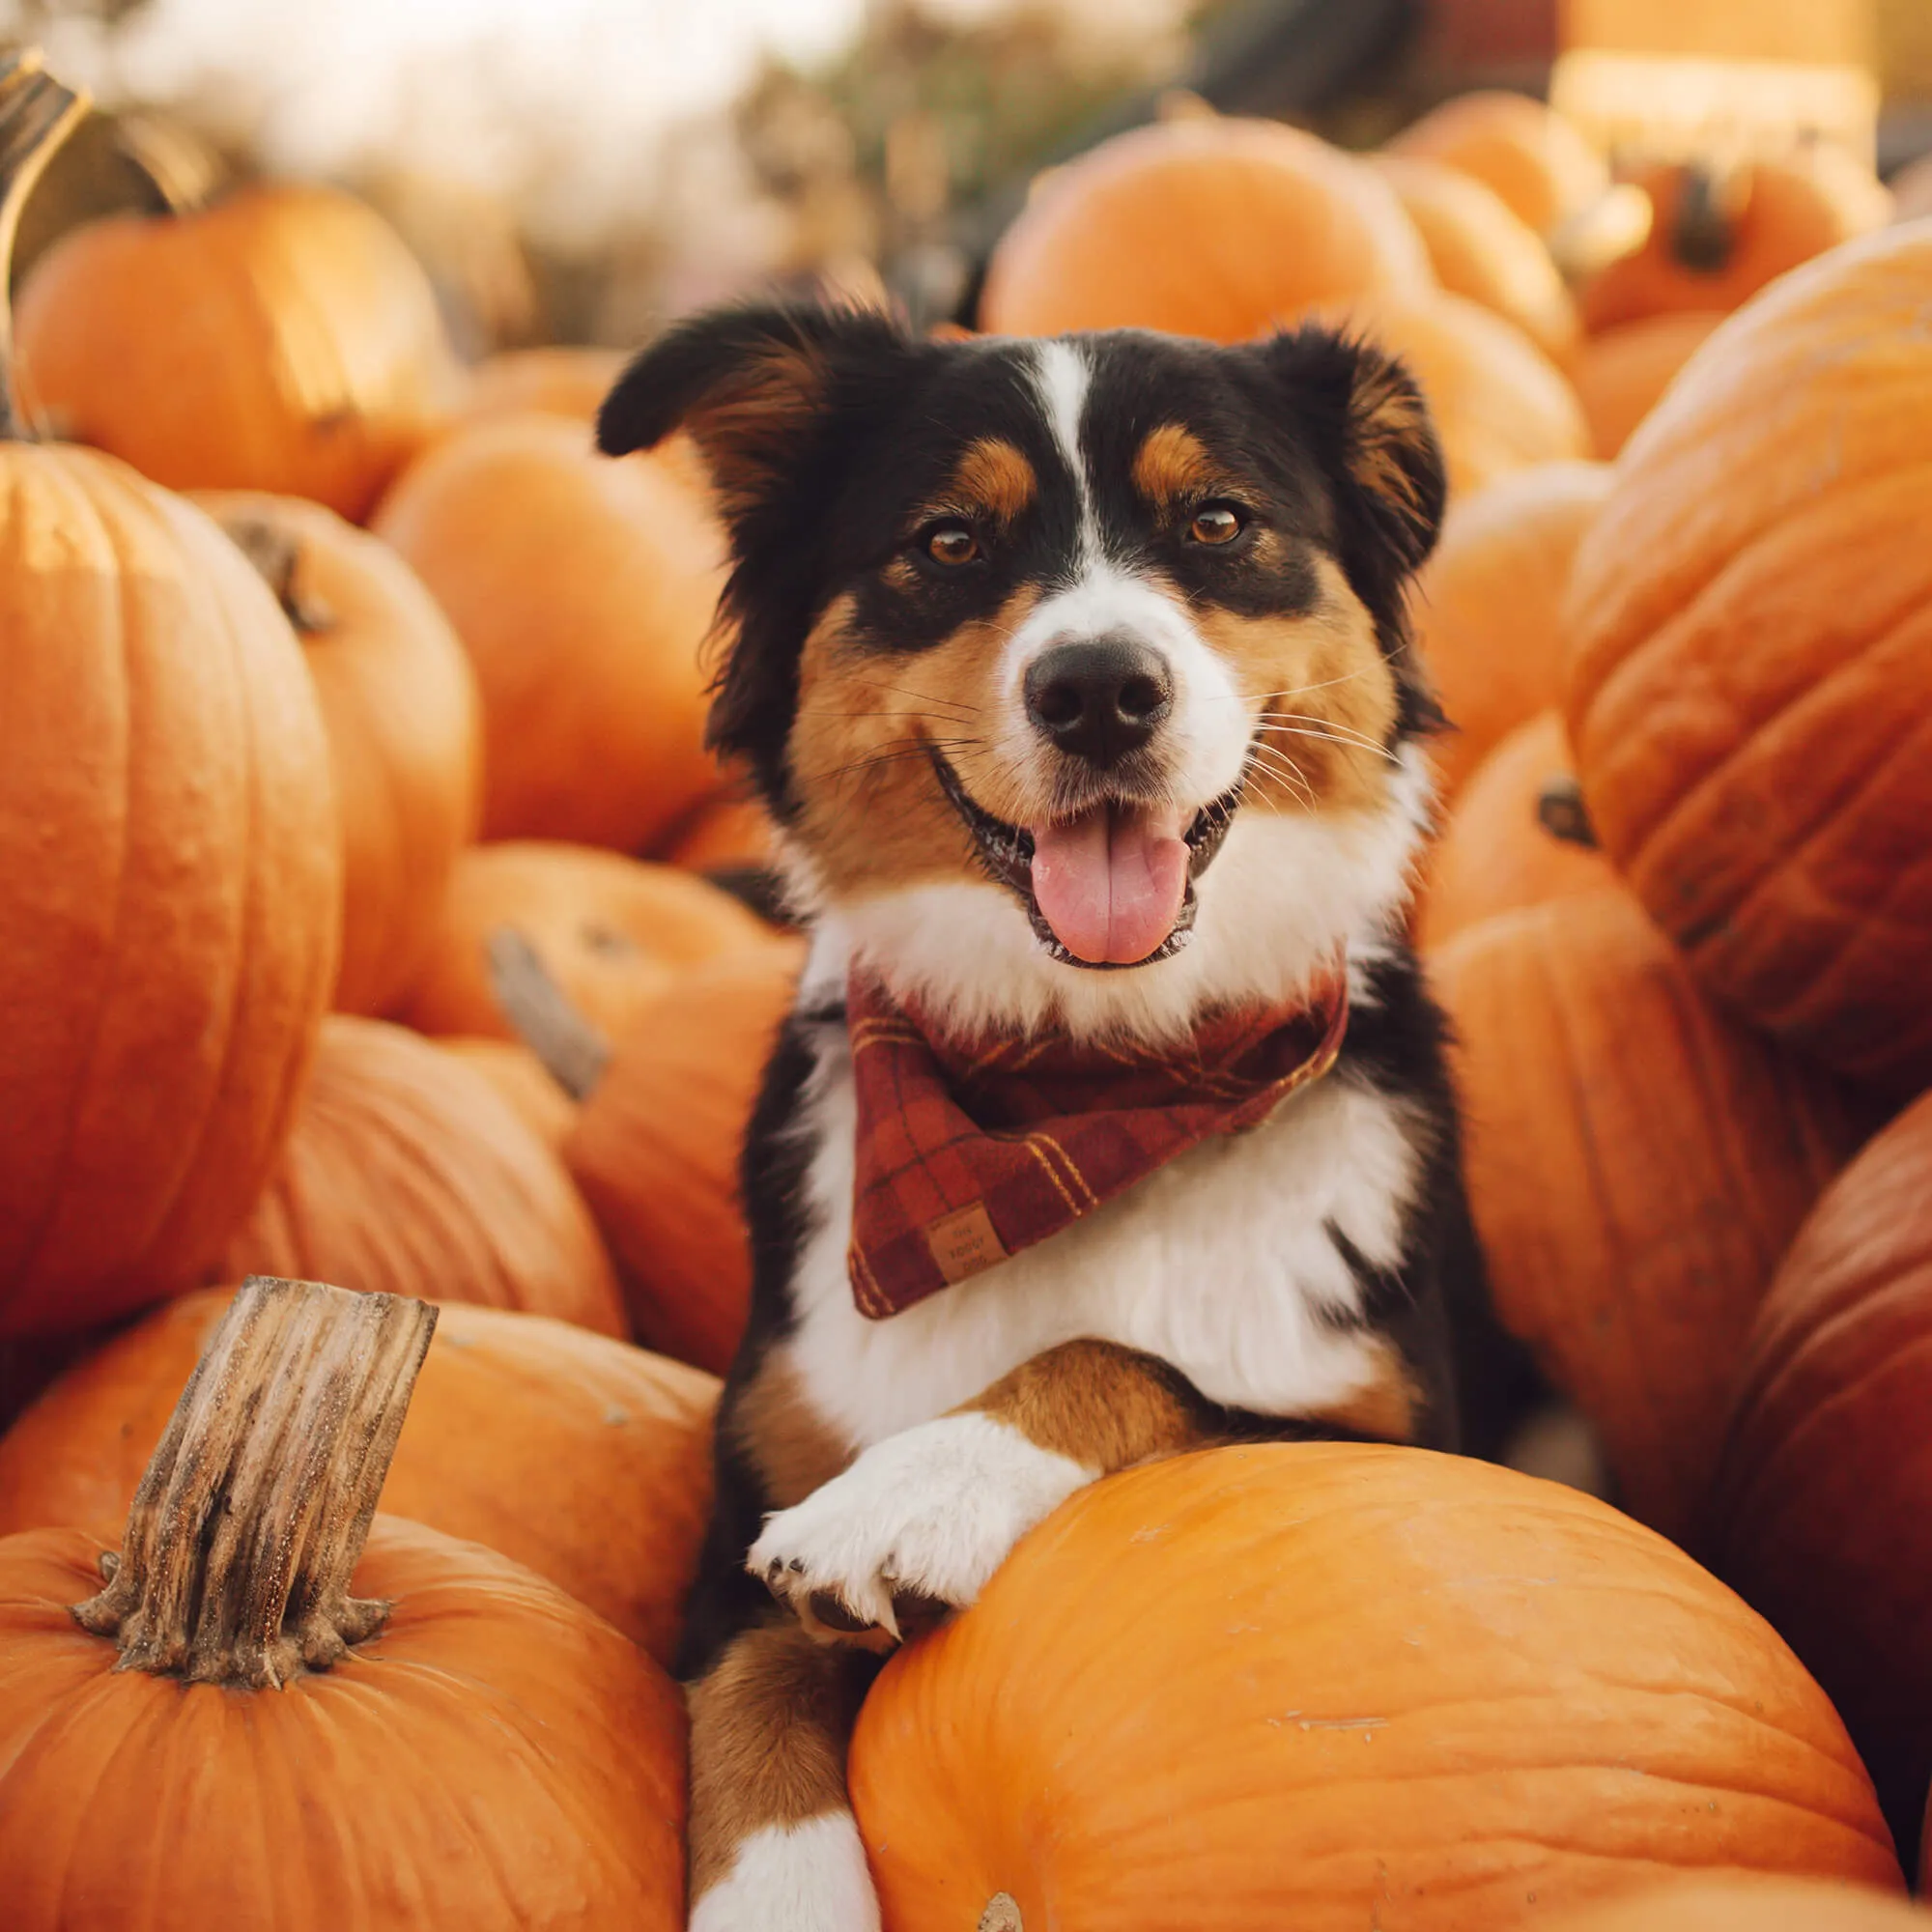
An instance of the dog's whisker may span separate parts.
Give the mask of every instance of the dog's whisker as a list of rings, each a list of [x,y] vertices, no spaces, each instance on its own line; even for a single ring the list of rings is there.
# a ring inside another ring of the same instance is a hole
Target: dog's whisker
[[[1301,737],[1341,747],[1367,752],[1392,764],[1400,764],[1400,758],[1384,747],[1366,737],[1355,734],[1346,734],[1329,729],[1312,729],[1278,721],[1269,721],[1266,726],[1267,732]]]

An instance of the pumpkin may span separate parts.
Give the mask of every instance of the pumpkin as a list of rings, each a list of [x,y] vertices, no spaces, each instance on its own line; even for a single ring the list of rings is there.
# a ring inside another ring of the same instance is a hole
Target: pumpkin
[[[980,305],[980,325],[989,333],[1026,336],[1132,325],[1231,343],[1250,338],[1320,305],[1380,288],[1426,290],[1432,279],[1424,247],[1393,189],[1364,163],[1297,129],[1264,120],[1208,118],[1155,123],[1105,140],[1042,180],[991,254]]]
[[[533,412],[485,420],[437,442],[402,477],[384,501],[374,526],[412,566],[447,613],[477,669],[486,728],[484,833],[489,838],[551,838],[634,850],[644,848],[719,781],[703,741],[707,677],[699,660],[723,582],[723,542],[702,499],[689,489],[673,461],[646,452],[615,462],[597,454],[581,423]]]
[[[725,795],[701,807],[677,833],[664,851],[665,862],[689,870],[711,871],[770,867],[775,858],[774,826],[762,803],[751,797]]]
[[[561,1152],[589,1206],[623,1277],[634,1334],[648,1347],[721,1374],[728,1369],[746,1323],[752,1263],[739,1183],[740,1150],[768,1060],[792,1001],[804,951],[798,940],[773,939],[757,951],[696,969],[612,1042]]]
[[[1885,225],[1890,213],[1889,195],[1869,170],[1834,144],[1821,144],[1812,154],[1788,159],[1766,158],[1724,171],[1680,164],[1651,167],[1634,178],[1652,202],[1656,213],[1644,244],[1600,270],[1582,288],[1580,303],[1584,326],[1593,332],[1649,316],[1683,310],[1732,310],[1776,277],[1846,241]]]
[[[1571,378],[1588,423],[1596,455],[1605,462],[1614,459],[1690,356],[1725,318],[1717,310],[1677,310],[1616,326],[1584,340],[1570,370]]]
[[[313,690],[293,633],[256,574],[203,514],[107,455],[28,440],[6,382],[5,328],[0,331],[0,1335],[88,1328],[190,1284],[219,1251],[274,1160],[335,975],[341,859],[327,746]],[[0,284],[21,199],[77,108],[74,97],[14,56],[0,56]]]
[[[460,404],[461,416],[467,420],[534,411],[556,414],[589,425],[625,364],[623,351],[582,346],[546,345],[503,352],[488,357],[468,372]]]
[[[1688,1879],[1644,1889],[1552,1921],[1550,1932],[1927,1932],[1932,1917],[1866,1885],[1753,1877]]]
[[[199,501],[264,574],[302,641],[327,730],[343,830],[344,905],[341,962],[333,1002],[338,1010],[374,1014],[389,1008],[421,963],[434,938],[437,906],[458,853],[475,836],[481,801],[481,716],[473,672],[440,609],[391,550],[316,503],[246,493],[201,493]]]
[[[549,1148],[559,1150],[577,1117],[577,1104],[526,1044],[489,1037],[455,1036],[439,1037],[436,1044],[478,1071]]]
[[[372,1517],[436,1313],[422,1305],[299,1283],[253,1283],[238,1296],[190,1379],[141,1481],[116,1559],[84,1525],[38,1529],[0,1540],[0,1882],[10,1932],[108,1932],[127,1926],[132,1900],[145,1932],[200,1932],[209,1926],[605,1928],[666,1932],[682,1925],[683,1714],[676,1687],[629,1638],[549,1581],[496,1552],[396,1517]]]
[[[1680,959],[1626,894],[1609,890],[1526,907],[1463,932],[1432,957],[1431,971],[1457,1040],[1453,1060],[1466,1124],[1465,1168],[1470,1204],[1498,1314],[1596,1428],[1631,1512],[1668,1534],[1683,1536],[1702,1500],[1719,1448],[1739,1353],[1780,1258],[1811,1203],[1858,1145],[1865,1121],[1830,1077],[1734,1022],[1700,996]]]
[[[1442,795],[1452,796],[1506,734],[1561,700],[1566,637],[1562,608],[1574,554],[1611,486],[1607,466],[1570,459],[1522,469],[1450,505],[1435,551],[1424,568],[1412,606],[1418,647],[1451,728],[1430,747]]]
[[[647,864],[597,849],[536,841],[514,841],[473,848],[459,859],[440,908],[440,924],[428,963],[402,1009],[402,1017],[422,1032],[516,1037],[497,996],[501,964],[493,966],[493,946],[506,930],[522,939],[579,1012],[607,1032],[619,1033],[668,990],[684,968],[720,955],[764,945],[770,929],[726,893],[671,866]]]
[[[1677,1548],[1581,1492],[1475,1461],[1384,1446],[1304,1443],[1223,1448],[1151,1463],[1081,1491],[1022,1542],[967,1612],[891,1660],[861,1711],[851,1751],[851,1796],[893,1932],[952,1932],[962,1926],[1122,1932],[1506,1932],[1652,1876],[1659,1864],[1835,1877],[1898,1889],[1898,1868],[1864,1774],[1831,1705],[1770,1627]]]
[[[329,1016],[292,1132],[267,1186],[209,1276],[232,1282],[252,1271],[322,1278],[363,1292],[420,1291],[438,1298],[545,1313],[611,1336],[626,1332],[621,1298],[594,1224],[557,1157],[477,1070],[400,1026],[344,1015]]]
[[[1371,162],[1395,190],[1422,238],[1441,286],[1514,321],[1558,367],[1567,367],[1577,351],[1580,329],[1577,309],[1546,243],[1488,185],[1446,163],[1412,156],[1382,155]]]
[[[1932,1661],[1924,1637],[1932,1623],[1932,1550],[1920,1526],[1932,1520],[1932,1447],[1923,1425],[1932,1398],[1932,1094],[1919,1099],[1877,1136],[1824,1194],[1785,1258],[1749,1338],[1721,1467],[1706,1516],[1712,1558],[1728,1579],[1776,1623],[1833,1696],[1869,1763],[1902,1842],[1916,1833],[1932,1771]]]
[[[384,1508],[452,1536],[484,1545],[547,1577],[668,1663],[708,1512],[714,1380],[698,1371],[552,1319],[496,1309],[444,1304],[383,1494]],[[183,1384],[234,1298],[227,1288],[196,1292],[163,1306],[64,1375],[0,1442],[0,1533],[70,1524],[115,1537]]]
[[[1754,1021],[1855,1075],[1913,1093],[1932,1077],[1932,549],[1918,535],[1931,471],[1921,426],[1932,417],[1932,339],[1920,326],[1932,271],[1932,225],[1869,236],[1792,273],[1726,323],[1694,356],[1618,461],[1611,492],[1577,551],[1571,585],[1566,716],[1590,813],[1605,850],[1703,983]]]
[[[1609,863],[1587,842],[1577,842],[1583,827],[1551,828],[1568,814],[1574,783],[1569,751],[1559,715],[1545,711],[1506,735],[1477,768],[1460,794],[1443,833],[1428,855],[1417,913],[1416,943],[1427,951],[1499,914],[1559,898],[1616,887]]]
[[[1563,375],[1519,327],[1478,303],[1443,290],[1417,297],[1371,297],[1328,313],[1331,320],[1362,332],[1403,359],[1424,393],[1443,453],[1453,502],[1525,468],[1589,455],[1589,431],[1574,391]]]
[[[1487,185],[1536,235],[1548,236],[1564,222],[1587,213],[1610,189],[1607,163],[1572,122],[1538,99],[1504,90],[1478,90],[1449,99],[1418,119],[1387,144],[1390,154],[1444,163]]]
[[[155,481],[176,488],[250,489],[311,498],[358,521],[434,425],[455,375],[432,286],[401,240],[374,209],[325,185],[281,184],[245,187],[201,213],[114,215],[74,229],[39,259],[18,296],[16,340],[32,409],[64,435],[117,455]]]

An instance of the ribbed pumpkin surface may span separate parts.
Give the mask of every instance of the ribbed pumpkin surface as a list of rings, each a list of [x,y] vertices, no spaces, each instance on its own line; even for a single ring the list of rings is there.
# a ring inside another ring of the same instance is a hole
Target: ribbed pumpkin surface
[[[1932,1077],[1932,545],[1920,540],[1925,502],[1932,497],[1932,337],[1923,325],[1932,272],[1932,224],[1919,222],[1852,243],[1783,279],[1709,338],[1623,454],[1613,490],[1578,553],[1571,588],[1568,719],[1591,815],[1611,857],[1705,983],[1750,1017],[1853,1073],[1912,1088]]]
[[[863,1709],[851,1757],[853,1799],[892,1932],[958,1932],[1004,1891],[1030,1932],[1503,1932],[1670,1867],[1748,1868],[1898,1884],[1896,1864],[1864,1775],[1831,1706],[1769,1626],[1676,1548],[1590,1497],[1484,1463],[1383,1447],[1311,1444],[1222,1449],[1144,1467],[1078,1494],[1023,1542],[971,1611],[891,1662]]]
[[[1861,1885],[1748,1878],[1690,1879],[1642,1889],[1624,1898],[1553,1920],[1549,1932],[1927,1932],[1932,1916],[1900,1900]]]
[[[209,520],[110,458],[83,451],[4,442],[0,461],[0,1331],[49,1331],[89,1325],[187,1286],[219,1251],[274,1159],[334,977],[340,908],[338,831],[323,726],[298,645],[266,585]]]

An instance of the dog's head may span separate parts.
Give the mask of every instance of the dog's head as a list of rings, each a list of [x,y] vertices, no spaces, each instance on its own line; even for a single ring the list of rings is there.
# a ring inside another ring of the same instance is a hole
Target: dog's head
[[[1074,1022],[1177,1024],[1204,999],[1276,994],[1398,900],[1426,789],[1409,743],[1435,717],[1406,642],[1405,585],[1433,544],[1444,494],[1442,467],[1419,394],[1400,367],[1375,350],[1316,327],[1234,349],[1128,331],[1047,340],[920,341],[874,313],[773,308],[720,311],[679,326],[632,364],[603,407],[601,446],[621,454],[684,429],[706,458],[735,561],[724,608],[732,639],[711,717],[713,743],[747,761],[785,833],[804,896],[911,989],[982,1023],[1056,1010]]]

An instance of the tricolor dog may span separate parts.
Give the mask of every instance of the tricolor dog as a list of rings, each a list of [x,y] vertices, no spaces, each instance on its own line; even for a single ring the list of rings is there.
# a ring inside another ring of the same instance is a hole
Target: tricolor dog
[[[855,1932],[879,1920],[842,1775],[846,1730],[879,1651],[980,1592],[1018,1538],[1078,1488],[1132,1463],[1225,1438],[1342,1435],[1447,1446],[1459,1440],[1453,1356],[1471,1261],[1439,1023],[1404,935],[1409,875],[1431,806],[1421,740],[1436,719],[1408,645],[1404,600],[1443,507],[1443,468],[1418,390],[1390,358],[1320,327],[1232,349],[1135,332],[930,343],[873,313],[753,307],[680,325],[630,366],[602,410],[601,445],[620,454],[684,432],[706,460],[732,546],[713,742],[748,765],[781,829],[787,889],[811,928],[810,960],[753,1120],[742,1171],[755,1256],[753,1317],[719,1410],[716,1507],[682,1659],[692,1712],[691,1923],[704,1932]]]

